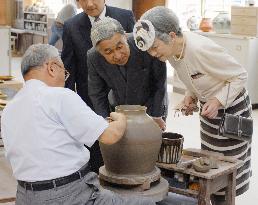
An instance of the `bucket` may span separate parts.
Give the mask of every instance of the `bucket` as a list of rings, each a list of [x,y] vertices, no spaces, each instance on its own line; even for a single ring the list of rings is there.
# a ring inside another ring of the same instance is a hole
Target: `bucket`
[[[164,132],[162,135],[162,143],[158,157],[158,162],[163,163],[171,164],[175,164],[178,163],[182,155],[183,145],[183,143],[184,139],[182,135],[175,133],[168,132]]]

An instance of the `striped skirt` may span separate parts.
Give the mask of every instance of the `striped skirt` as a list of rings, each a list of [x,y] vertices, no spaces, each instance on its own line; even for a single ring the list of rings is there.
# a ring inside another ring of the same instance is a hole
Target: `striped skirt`
[[[244,161],[244,165],[238,168],[237,172],[236,183],[236,195],[239,195],[243,193],[248,190],[249,186],[249,179],[251,175],[251,143],[241,141],[221,136],[218,135],[218,130],[220,122],[222,116],[224,111],[221,108],[218,115],[215,119],[209,119],[200,115],[201,148],[205,150],[214,151],[222,153],[226,156],[230,156],[230,157],[239,159]],[[244,89],[237,97],[234,101],[231,106],[226,109],[226,113],[228,113],[236,115],[240,115],[244,117],[250,117],[251,110],[252,110],[251,106],[250,99],[246,90]],[[225,195],[225,189],[215,193],[221,196]],[[201,109],[204,103],[200,101]]]

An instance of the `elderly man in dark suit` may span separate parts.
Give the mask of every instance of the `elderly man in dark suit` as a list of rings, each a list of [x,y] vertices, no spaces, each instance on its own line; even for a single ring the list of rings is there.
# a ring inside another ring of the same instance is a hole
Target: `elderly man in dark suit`
[[[136,104],[145,105],[147,108],[147,113],[156,121],[160,128],[164,130],[166,126],[164,120],[161,118],[166,116],[167,106],[166,77],[166,64],[150,56],[147,52],[143,52],[138,49],[135,44],[131,34],[128,35],[128,40],[122,26],[117,20],[107,17],[93,25],[91,33],[92,42],[94,47],[88,51],[88,59],[89,77],[88,81],[89,85],[89,95],[92,101],[96,113],[104,117],[109,116],[110,110],[108,95],[111,89],[112,93],[111,99],[114,106],[124,104]]]
[[[118,20],[122,25],[126,32],[132,32],[135,21],[132,11],[127,10],[108,6],[105,5],[105,0],[79,0],[79,3],[84,12],[81,13],[75,16],[64,23],[63,40],[63,44],[62,59],[64,63],[65,67],[70,73],[70,77],[67,79],[65,87],[69,88],[76,91],[88,106],[92,108],[92,104],[88,95],[88,77],[87,56],[87,52],[92,46],[90,35],[92,24],[106,16],[109,16]],[[98,172],[98,168],[103,164],[103,162],[99,148],[98,141],[91,148],[91,155],[90,164],[93,172]]]
[[[66,87],[75,90],[75,84],[76,86],[76,91],[87,104],[91,107],[92,105],[90,100],[88,96],[88,83],[87,52],[92,46],[90,36],[90,32],[93,24],[100,19],[106,16],[109,16],[119,21],[127,33],[132,31],[135,21],[132,11],[127,10],[108,6],[105,5],[105,0],[79,0],[80,5],[84,11],[69,20],[65,22],[64,26],[62,59],[66,68],[69,72],[70,76],[66,83]]]

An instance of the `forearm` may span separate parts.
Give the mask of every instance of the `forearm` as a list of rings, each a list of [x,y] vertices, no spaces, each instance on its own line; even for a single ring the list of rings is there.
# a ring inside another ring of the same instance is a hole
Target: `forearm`
[[[119,121],[111,121],[108,128],[104,131],[102,135],[100,136],[99,141],[104,144],[111,145],[117,142],[121,139],[124,134],[126,127],[126,117],[124,116],[122,116]]]

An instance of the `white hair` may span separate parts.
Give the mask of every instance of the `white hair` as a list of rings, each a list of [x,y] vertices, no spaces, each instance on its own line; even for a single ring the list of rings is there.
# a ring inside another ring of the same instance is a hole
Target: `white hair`
[[[170,32],[174,32],[177,36],[182,36],[182,32],[179,24],[179,20],[175,13],[172,10],[162,6],[157,6],[147,11],[142,15],[140,19],[143,20],[147,20],[151,22],[154,27],[156,37],[163,41],[167,42],[169,38],[168,39],[169,35]]]
[[[125,34],[125,32],[121,24],[116,20],[112,18],[108,17],[104,17],[104,18],[94,23],[91,30],[91,40],[94,48],[100,41],[112,38],[116,33],[119,33],[123,35]]]
[[[36,44],[32,45],[28,48],[23,56],[21,64],[21,72],[23,76],[30,70],[33,69],[37,69],[37,67],[42,66],[44,63],[53,58],[59,58],[60,60],[61,61],[58,50],[53,46],[48,44]]]

